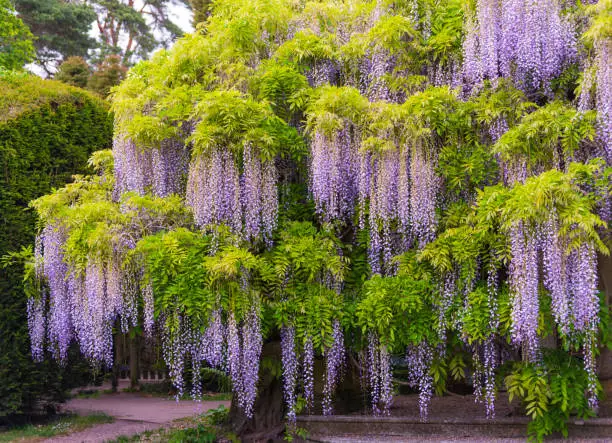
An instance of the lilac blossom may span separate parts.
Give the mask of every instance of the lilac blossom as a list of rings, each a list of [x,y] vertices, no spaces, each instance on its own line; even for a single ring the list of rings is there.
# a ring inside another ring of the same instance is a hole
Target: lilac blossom
[[[259,312],[255,306],[247,313],[242,330],[242,381],[241,385],[243,390],[243,400],[241,404],[247,417],[252,417],[254,404],[257,394],[257,385],[259,377],[259,366],[261,353],[263,345],[263,340],[261,334]]]
[[[550,292],[552,313],[561,332],[566,336],[569,332],[569,313],[568,274],[566,264],[567,260],[564,252],[565,246],[559,233],[558,221],[554,215],[541,227],[543,239],[542,246],[542,252],[544,275],[544,287]]]
[[[390,357],[386,345],[382,344],[375,333],[371,332],[368,335],[367,362],[367,379],[371,397],[372,413],[377,416],[382,415],[386,416],[390,414],[390,408],[393,399],[392,394],[392,378]]]
[[[287,418],[290,424],[295,424],[296,418],[296,392],[298,369],[298,358],[296,354],[295,337],[295,331],[294,327],[290,326],[281,328],[281,354],[283,373],[283,388],[284,398],[288,409]]]
[[[254,241],[262,237],[267,245],[271,245],[273,231],[276,225],[278,208],[276,168],[273,161],[262,161],[249,142],[244,145],[244,173],[242,177],[241,195],[244,218],[244,235],[247,240]]]
[[[420,416],[422,421],[427,420],[429,403],[433,394],[433,378],[430,372],[431,365],[433,360],[433,353],[431,348],[426,342],[422,342],[416,346],[409,346],[407,350],[406,359],[409,371],[408,380],[412,387],[419,390],[419,402]]]
[[[307,335],[305,339],[302,368],[303,388],[303,394],[306,404],[307,409],[309,410],[313,407],[314,399],[314,347],[311,335]]]
[[[345,363],[345,357],[344,338],[342,328],[339,321],[335,320],[333,323],[333,343],[331,347],[327,349],[325,354],[326,360],[325,375],[323,395],[323,415],[331,415],[333,412],[333,395],[341,377],[341,372]]]
[[[538,339],[537,334],[539,310],[538,289],[538,253],[536,237],[521,223],[510,229],[510,243],[512,256],[510,266],[510,284],[512,299],[512,339],[514,343],[523,346],[530,361],[536,361],[538,354]]]
[[[240,194],[239,173],[231,153],[221,148],[214,148],[209,152],[193,159],[190,166],[186,194],[186,204],[192,208],[196,223],[199,227],[204,228],[213,224],[223,223],[230,227],[234,232],[240,232],[242,228],[242,212],[240,202]]]
[[[440,185],[440,180],[435,171],[435,166],[432,159],[427,159],[426,154],[423,149],[418,147],[413,152],[410,174],[411,179],[410,206],[411,225],[415,236],[419,246],[421,248],[434,239],[437,226],[436,211],[435,213],[437,191]]]
[[[315,133],[311,146],[310,187],[317,213],[327,222],[334,220],[340,220],[349,221],[353,215],[358,196],[359,165],[357,147],[348,122],[342,129],[335,134],[331,139],[319,132]]]
[[[577,54],[576,41],[572,24],[562,16],[560,3],[556,0],[504,0],[500,2],[496,0],[478,0],[475,13],[466,17],[466,35],[463,46],[464,58],[463,74],[469,88],[477,86],[485,79],[495,80],[501,76],[513,78],[518,87],[528,90],[536,90],[542,88],[548,92],[550,80],[559,75],[566,66],[575,60]]]
[[[29,334],[31,346],[31,352],[33,360],[39,362],[43,360],[44,356],[44,349],[46,325],[45,307],[46,301],[46,294],[43,290],[39,298],[28,298],[27,303],[27,318]]]

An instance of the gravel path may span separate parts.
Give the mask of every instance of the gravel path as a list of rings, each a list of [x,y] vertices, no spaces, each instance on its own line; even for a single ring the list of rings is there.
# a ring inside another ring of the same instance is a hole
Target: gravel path
[[[86,415],[98,412],[104,413],[115,418],[113,423],[97,425],[76,433],[64,436],[47,439],[45,442],[97,443],[115,439],[120,436],[129,436],[149,430],[159,429],[178,419],[200,414],[222,405],[229,407],[230,401],[204,401],[200,403],[192,401],[177,401],[169,399],[152,397],[144,397],[138,394],[124,393],[102,395],[96,398],[77,398],[69,400],[62,409],[81,415]]]

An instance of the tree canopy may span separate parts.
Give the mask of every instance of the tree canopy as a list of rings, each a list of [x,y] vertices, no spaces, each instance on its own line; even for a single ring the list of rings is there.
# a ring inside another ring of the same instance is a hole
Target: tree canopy
[[[0,0],[0,24],[2,24],[0,31],[0,68],[10,70],[23,68],[24,65],[32,60],[34,56],[33,37],[30,31],[20,18],[16,16],[13,6],[9,0]]]
[[[232,381],[235,407],[245,418],[241,432],[257,427],[257,388],[271,368],[263,349],[278,340],[288,431],[293,432],[298,412],[332,413],[344,368],[358,362],[371,413],[389,415],[393,394],[393,356],[401,356],[408,368],[408,383],[419,392],[421,417],[426,418],[431,395],[444,392],[448,378],[463,379],[467,370],[486,417],[493,417],[500,374],[511,394],[520,397],[533,420],[530,430],[537,439],[565,427],[570,414],[593,415],[600,390],[595,367],[599,343],[608,341],[608,310],[597,287],[597,255],[608,254],[612,148],[610,141],[610,34],[601,30],[612,4],[607,0],[593,6],[555,1],[308,1],[214,1],[206,24],[133,68],[112,95],[116,131],[113,150],[96,153],[90,161],[98,171],[31,203],[40,217],[40,233],[28,268],[32,287],[41,288],[28,305],[33,357],[40,360],[48,351],[61,362],[74,339],[93,364],[113,364],[112,330],[117,323],[124,331],[137,327],[160,340],[172,380],[180,394],[187,388],[199,396],[201,364],[226,370]],[[323,374],[313,373],[316,359],[324,360]],[[183,377],[189,363],[194,377],[188,384]],[[555,350],[544,345],[547,336],[558,344]],[[577,391],[563,390],[571,378]],[[313,377],[320,377],[322,389],[316,391]]]

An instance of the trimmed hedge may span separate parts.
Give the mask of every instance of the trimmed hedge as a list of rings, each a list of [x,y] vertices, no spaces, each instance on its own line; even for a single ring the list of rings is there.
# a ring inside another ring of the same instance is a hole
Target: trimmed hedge
[[[34,76],[0,72],[0,257],[11,251],[16,251],[34,242],[36,215],[27,207],[30,201],[71,180],[72,174],[87,172],[87,158],[91,152],[110,147],[112,140],[112,117],[103,101],[92,94],[56,81],[44,80]],[[34,364],[30,356],[26,309],[26,298],[22,288],[22,267],[16,264],[4,269],[0,268],[0,420],[32,412],[40,399],[52,402],[61,400],[65,388],[74,381],[82,371],[72,367],[58,368],[53,362]]]

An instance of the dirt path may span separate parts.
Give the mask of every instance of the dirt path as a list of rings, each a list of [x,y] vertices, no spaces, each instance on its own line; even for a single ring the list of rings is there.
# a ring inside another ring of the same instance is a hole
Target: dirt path
[[[72,442],[76,443],[87,442],[103,442],[114,439],[120,436],[129,436],[146,431],[160,428],[170,423],[174,420],[200,414],[222,405],[229,407],[230,401],[206,401],[199,403],[192,401],[183,401],[177,402],[170,399],[151,397],[144,397],[137,394],[121,393],[102,395],[96,398],[77,398],[68,401],[62,409],[81,415],[85,415],[97,412],[104,413],[115,418],[115,423],[97,425],[80,432],[65,436],[50,438],[44,442]]]

